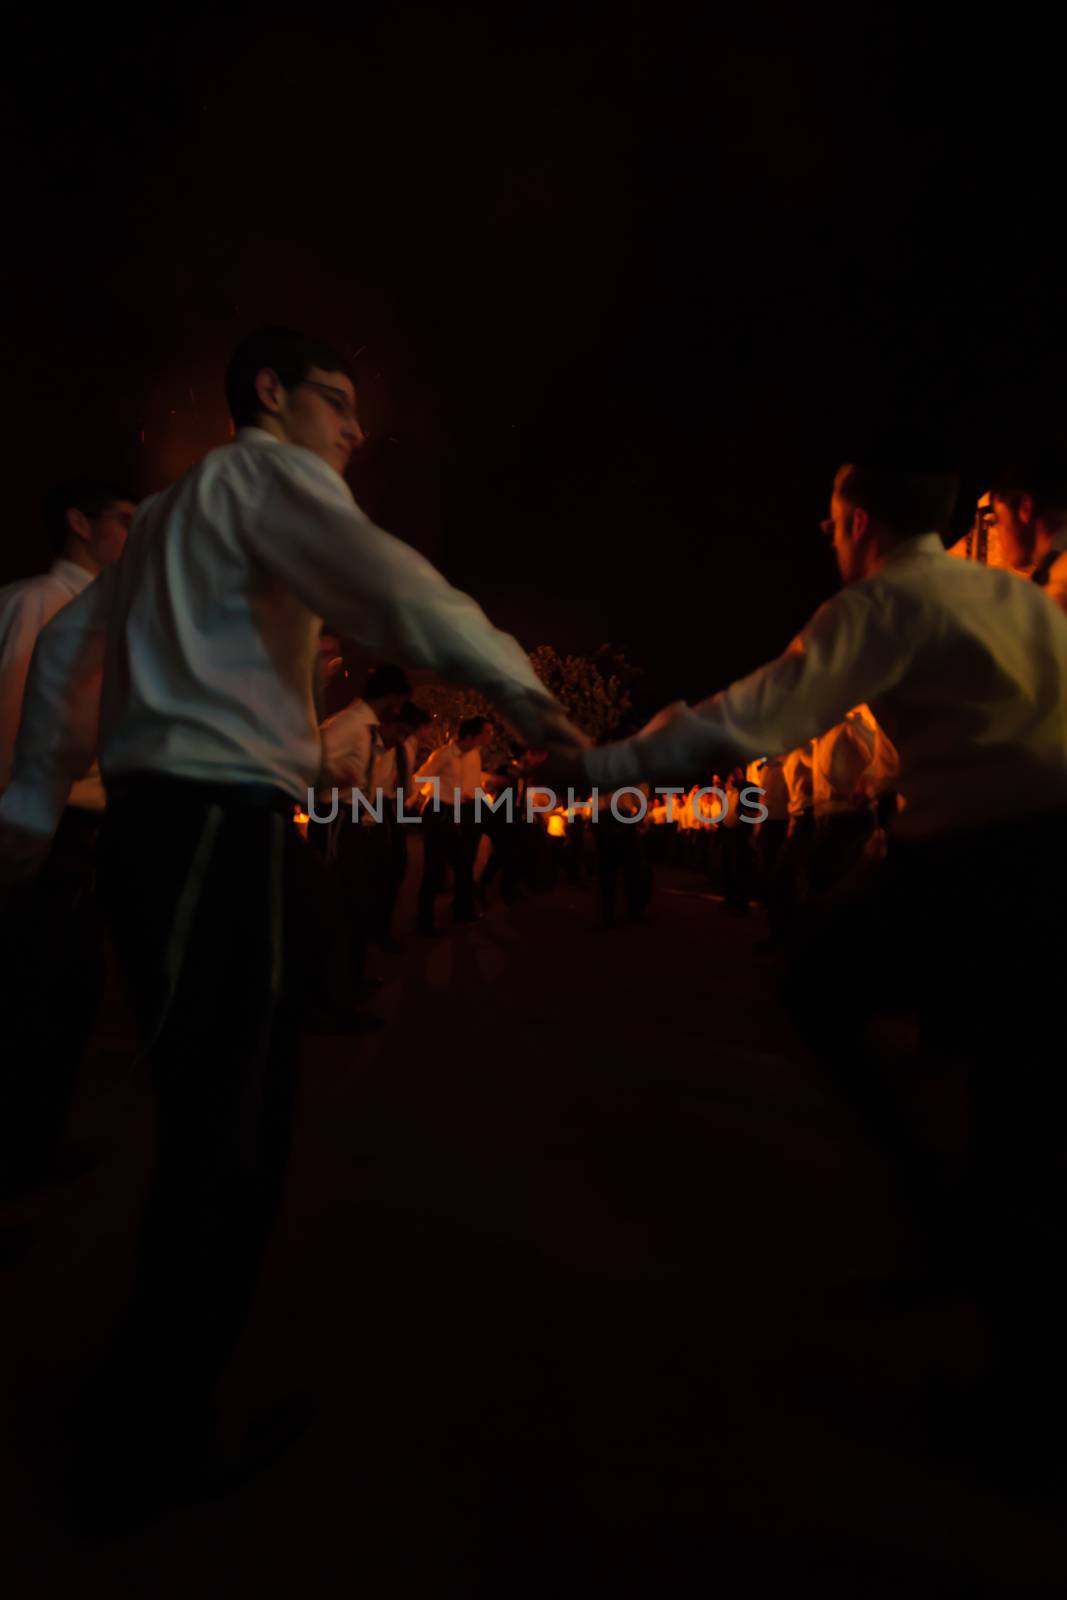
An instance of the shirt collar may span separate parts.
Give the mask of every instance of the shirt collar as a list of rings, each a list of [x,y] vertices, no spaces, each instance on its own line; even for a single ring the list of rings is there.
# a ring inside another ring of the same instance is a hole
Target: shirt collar
[[[879,563],[876,574],[892,564],[918,556],[946,555],[945,546],[939,533],[929,532],[899,542],[890,549]]]
[[[235,442],[260,444],[267,443],[278,446],[281,442],[276,436],[267,430],[255,425],[247,425],[237,429],[235,436]]]
[[[94,579],[94,575],[81,565],[64,557],[60,557],[53,562],[50,571],[50,575],[73,592],[74,596],[80,595]]]
[[[364,725],[373,728],[379,727],[379,720],[369,703],[360,697],[350,703],[348,710],[352,718],[360,725]]]

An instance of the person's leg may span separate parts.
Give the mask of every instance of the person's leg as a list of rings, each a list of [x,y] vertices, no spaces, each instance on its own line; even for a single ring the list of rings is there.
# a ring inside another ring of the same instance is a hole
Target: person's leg
[[[348,933],[350,998],[364,984],[373,913],[375,842],[372,837],[373,827],[345,821],[339,831],[335,866],[340,902]]]
[[[1067,957],[1063,912],[1067,888],[1063,841],[1065,818],[1022,823],[990,833],[982,847],[950,859],[941,887],[954,908],[955,938],[942,957],[951,992],[927,992],[925,1019],[940,1044],[950,1036],[968,1064],[972,1115],[970,1179],[966,1203],[972,1271],[996,1339],[999,1382],[1024,1406],[1038,1399],[1047,1427],[1056,1428],[1067,1403],[1062,1365],[1067,1319],[1060,1264],[1067,1248],[1067,1091],[1056,1034],[1055,1011]]]
[[[446,840],[444,830],[447,825],[447,820],[443,812],[437,813],[429,806],[422,816],[421,831],[424,854],[423,867],[418,897],[417,924],[420,932],[427,934],[435,931],[435,916],[436,900],[440,891],[447,857]]]
[[[168,814],[164,805],[155,813],[169,843],[165,863],[156,865],[146,847],[160,838],[145,834],[133,807],[115,815],[105,855],[108,897],[120,956],[147,1036],[147,1057],[157,1083],[159,1099],[153,1172],[139,1242],[134,1292],[112,1365],[112,1389],[126,1404],[121,1423],[158,1453],[172,1441],[194,1450],[207,1428],[212,1392],[245,1321],[284,1181],[292,1122],[298,1023],[285,983],[285,947],[305,931],[295,925],[284,941],[293,852],[301,847],[284,818],[271,812],[192,804],[185,799]]]
[[[397,902],[407,871],[408,851],[407,828],[393,816],[383,825],[386,830],[386,856],[375,936],[378,942],[387,949],[396,949],[393,933],[393,924]]]
[[[462,807],[459,822],[452,821],[452,862],[455,882],[453,912],[455,921],[470,921],[475,917],[474,892],[474,869],[481,836],[481,826],[475,821],[473,806],[467,804]]]
[[[597,838],[597,862],[601,920],[602,926],[606,928],[614,927],[617,922],[616,906],[619,869],[618,841],[614,836],[611,825],[601,821]]]
[[[69,808],[64,814],[49,856],[37,879],[18,887],[5,899],[2,980],[6,1043],[0,1126],[0,1193],[30,1186],[47,1175],[58,1154],[69,1113],[78,1071],[90,1042],[105,985],[104,937],[93,888],[98,815]]]
[[[632,921],[642,917],[647,908],[651,895],[651,871],[645,859],[644,840],[635,828],[625,842],[625,859],[623,871],[623,888],[627,915]]]

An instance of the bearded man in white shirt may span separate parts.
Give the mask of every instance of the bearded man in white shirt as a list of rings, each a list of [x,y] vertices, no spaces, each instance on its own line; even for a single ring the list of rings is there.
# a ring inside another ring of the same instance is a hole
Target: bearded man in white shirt
[[[99,702],[100,764],[108,794],[99,873],[118,949],[160,1087],[156,1154],[131,1311],[115,1360],[106,1436],[133,1479],[128,1490],[195,1473],[210,1429],[211,1394],[246,1315],[287,1168],[302,980],[315,960],[315,940],[298,898],[310,861],[292,821],[319,777],[322,754],[311,683],[324,616],[367,654],[429,669],[485,693],[520,736],[534,744],[580,748],[583,742],[534,673],[526,653],[414,550],[377,528],[358,507],[341,475],[362,439],[351,378],[330,348],[288,330],[268,329],[242,340],[227,369],[226,390],[237,437],[140,507],[121,567],[109,570],[42,633],[30,676],[13,780],[0,804],[11,871],[25,867],[28,837],[46,842],[74,780],[96,753],[94,709]]]
[[[603,790],[649,777],[662,782],[797,746],[841,722],[850,707],[866,703],[897,751],[899,808],[890,821],[889,854],[872,887],[873,904],[861,907],[819,964],[834,986],[822,1009],[824,1043],[837,1043],[838,1065],[862,1079],[860,999],[910,1003],[918,1009],[929,1046],[966,1062],[972,1091],[976,1182],[969,1211],[982,1292],[995,1317],[1005,1372],[1051,1373],[1042,1355],[1061,1357],[1065,1323],[1057,1269],[1065,1245],[1062,1182],[1067,1124],[1065,1074],[1044,1043],[1045,999],[1058,992],[1067,962],[1067,618],[1038,588],[1011,573],[948,558],[941,535],[949,526],[958,484],[950,472],[873,462],[842,466],[835,478],[824,532],[832,541],[844,586],[810,621],[781,657],[695,707],[672,705],[630,741],[589,751],[570,765]],[[976,936],[992,941],[994,982],[975,986]],[[550,769],[559,785],[568,777],[568,763]]]
[[[6,1062],[0,1086],[0,1191],[17,1192],[45,1176],[55,1157],[67,1117],[75,1075],[95,1022],[104,985],[104,947],[92,897],[96,837],[106,797],[96,767],[73,785],[45,868],[35,882],[16,886],[5,909],[0,985],[5,1022]],[[118,489],[100,481],[78,480],[59,485],[45,500],[45,525],[57,555],[48,573],[0,589],[0,791],[8,782],[31,658],[41,629],[121,554],[136,505]]]

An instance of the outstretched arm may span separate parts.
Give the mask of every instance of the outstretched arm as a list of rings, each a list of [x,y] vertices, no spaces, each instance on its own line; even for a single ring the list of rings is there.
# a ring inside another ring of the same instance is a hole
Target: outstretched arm
[[[819,610],[782,656],[693,708],[681,701],[667,708],[632,739],[586,752],[581,762],[591,782],[602,788],[634,783],[643,777],[662,779],[697,776],[742,765],[756,757],[776,755],[797,747],[841,721],[852,707],[875,698],[897,681],[901,668],[900,641],[865,593],[847,587]]]
[[[343,480],[313,454],[293,448],[269,452],[271,470],[260,504],[244,519],[244,540],[262,564],[281,578],[317,615],[326,616],[370,654],[433,670],[451,682],[478,689],[493,703],[510,728],[529,745],[583,748],[586,742],[539,680],[517,640],[495,628],[473,599],[455,588],[416,550],[377,527],[357,506]]]

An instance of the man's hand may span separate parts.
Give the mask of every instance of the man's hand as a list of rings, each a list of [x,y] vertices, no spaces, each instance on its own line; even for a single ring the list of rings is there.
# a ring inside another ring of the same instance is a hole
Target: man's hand
[[[0,824],[0,889],[6,889],[32,878],[39,871],[48,855],[52,841],[51,837],[32,833],[9,824]]]

